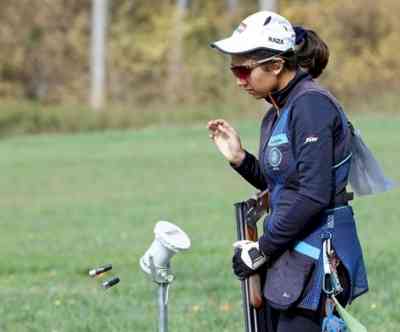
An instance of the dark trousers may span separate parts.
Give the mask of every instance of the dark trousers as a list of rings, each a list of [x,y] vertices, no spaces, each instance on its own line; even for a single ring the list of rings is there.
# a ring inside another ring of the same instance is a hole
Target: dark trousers
[[[281,311],[276,311],[275,314],[276,320],[275,318],[274,327],[275,329],[271,331],[282,332],[321,332],[322,320],[323,318],[321,312],[310,311],[306,310],[292,309],[293,310]]]
[[[277,310],[272,308],[267,304],[265,308],[259,313],[260,325],[260,331],[265,332],[321,332],[323,316],[322,312],[299,309],[295,308],[283,311]]]
[[[319,318],[317,321],[312,318],[307,316],[297,315],[289,315],[286,313],[282,313],[280,316],[276,332],[321,332],[321,325],[319,322]]]
[[[319,305],[316,311],[302,309],[294,307],[283,311],[275,309],[269,306],[268,301],[264,299],[265,307],[258,312],[259,324],[259,330],[262,332],[321,332],[323,320],[325,316],[325,311],[326,295],[322,292]],[[345,307],[348,302],[350,289],[349,276],[341,263],[338,268],[339,279],[344,290],[342,293],[336,296],[337,300]],[[262,282],[265,282],[265,275],[262,275]]]
[[[325,316],[325,306],[326,298],[325,294],[322,294],[320,304],[316,311],[302,309],[294,307],[283,311],[275,309],[269,306],[267,302],[262,310],[261,309],[258,316],[260,331],[263,332],[321,332],[323,320]],[[338,300],[344,307],[347,302],[348,294],[348,288],[345,288],[345,292],[336,297]]]

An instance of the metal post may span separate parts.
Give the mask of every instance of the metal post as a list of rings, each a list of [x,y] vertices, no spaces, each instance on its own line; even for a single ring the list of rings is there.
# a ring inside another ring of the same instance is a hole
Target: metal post
[[[168,332],[168,292],[169,284],[167,283],[161,283],[159,285],[158,292],[158,296],[159,318],[159,332]]]
[[[150,256],[149,259],[150,269],[153,280],[158,286],[157,295],[158,304],[159,312],[159,332],[168,332],[168,294],[169,286],[174,279],[174,275],[170,272],[169,267],[166,269],[157,269],[154,264],[153,256]]]
[[[90,104],[93,109],[97,111],[103,107],[105,99],[105,61],[106,53],[105,40],[107,21],[108,0],[92,0],[92,16],[91,39],[91,58],[90,65],[91,77],[90,100]]]

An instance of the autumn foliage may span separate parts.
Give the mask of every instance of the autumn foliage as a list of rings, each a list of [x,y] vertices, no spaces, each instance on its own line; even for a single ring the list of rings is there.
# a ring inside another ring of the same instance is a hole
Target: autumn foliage
[[[234,86],[227,67],[228,59],[217,54],[208,47],[209,42],[228,35],[243,17],[257,10],[257,1],[243,0],[236,12],[228,12],[225,2],[212,0],[190,1],[190,5],[183,15],[178,15],[175,1],[112,0],[109,19],[107,71],[108,85],[108,100],[114,104],[148,104],[155,101],[200,103],[232,99]],[[44,103],[86,103],[89,91],[89,55],[91,0],[2,0],[0,18],[0,98],[10,100],[30,99]],[[327,42],[331,50],[330,63],[321,80],[341,97],[353,98],[394,88],[399,82],[400,58],[396,55],[400,44],[400,22],[397,17],[400,10],[400,3],[396,0],[366,0],[348,1],[344,0],[296,1],[281,1],[281,13],[286,16],[294,23],[315,29]]]

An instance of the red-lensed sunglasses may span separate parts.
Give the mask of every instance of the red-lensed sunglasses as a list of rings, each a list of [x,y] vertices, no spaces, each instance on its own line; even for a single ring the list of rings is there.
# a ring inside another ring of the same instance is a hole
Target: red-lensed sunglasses
[[[252,70],[259,66],[268,62],[274,62],[272,61],[282,60],[280,59],[275,56],[264,59],[260,60],[259,60],[251,64],[245,65],[232,65],[230,68],[234,76],[240,79],[241,80],[248,80],[251,74]]]

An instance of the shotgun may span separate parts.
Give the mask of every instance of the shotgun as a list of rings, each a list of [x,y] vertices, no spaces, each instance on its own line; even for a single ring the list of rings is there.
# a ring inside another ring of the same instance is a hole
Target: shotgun
[[[269,200],[269,194],[267,190],[257,194],[253,197],[245,201],[234,204],[236,212],[237,234],[238,240],[258,241],[257,226],[257,222],[264,214],[268,212]],[[262,309],[263,303],[261,285],[261,280],[259,275],[255,274],[246,279],[241,282],[242,301],[245,323],[245,332],[260,332],[258,310]]]

